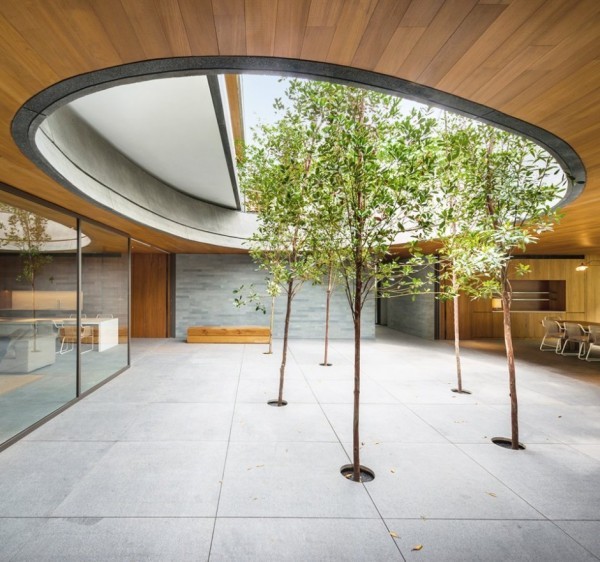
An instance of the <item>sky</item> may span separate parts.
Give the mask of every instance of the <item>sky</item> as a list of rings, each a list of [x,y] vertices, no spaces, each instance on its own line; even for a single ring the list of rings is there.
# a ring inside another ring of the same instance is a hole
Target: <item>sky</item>
[[[246,142],[250,143],[252,136],[251,129],[260,123],[268,124],[275,121],[275,114],[273,108],[273,103],[276,98],[283,98],[286,90],[288,79],[282,79],[281,76],[241,74],[242,86],[242,96],[244,111],[244,131]],[[405,111],[409,111],[414,107],[425,107],[423,104],[409,100],[403,99],[402,105]]]
[[[273,107],[274,100],[279,97],[284,97],[284,93],[286,88],[286,81],[281,81],[281,77],[268,75],[258,75],[242,74],[242,90],[244,113],[244,132],[247,143],[252,138],[251,131],[253,127],[260,123],[272,123],[275,118]]]
[[[241,74],[244,118],[244,131],[246,143],[252,143],[252,128],[261,123],[273,123],[276,117],[273,107],[273,103],[276,98],[284,98],[288,80],[281,77],[282,76]],[[425,104],[405,99],[401,102],[403,109],[408,112],[414,107],[425,108]],[[434,115],[441,116],[444,111],[440,109],[434,109]],[[547,178],[545,183],[556,182],[556,178]]]

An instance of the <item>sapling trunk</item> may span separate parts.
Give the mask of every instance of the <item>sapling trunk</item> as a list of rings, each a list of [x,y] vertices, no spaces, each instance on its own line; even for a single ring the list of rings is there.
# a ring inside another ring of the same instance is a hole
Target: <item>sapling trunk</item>
[[[292,277],[288,283],[287,296],[286,311],[284,327],[284,335],[282,356],[282,360],[280,368],[280,377],[278,399],[277,405],[282,407],[285,371],[287,356],[288,337],[291,312],[291,308],[293,295],[293,288],[294,280]]]
[[[505,279],[502,284],[502,305],[503,315],[504,337],[509,376],[509,384],[511,404],[511,448],[514,450],[519,450],[518,405],[516,383],[516,376],[511,326],[510,307],[511,296],[508,281]]]
[[[35,277],[32,277],[31,283],[32,293],[32,305],[33,327],[33,351],[38,352],[37,344],[37,340],[38,328],[36,320],[36,300],[35,281]]]
[[[457,389],[459,393],[462,393],[462,377],[460,353],[460,339],[459,316],[459,295],[457,294],[453,297],[454,315],[454,342],[456,363],[457,379]],[[456,275],[453,270],[452,278],[453,286],[456,289],[457,284]]]
[[[353,422],[353,480],[360,483],[360,449],[359,426],[360,388],[360,375],[361,328],[361,319],[362,273],[362,267],[356,267],[356,281],[353,307],[354,331],[354,345],[355,349],[354,366],[354,399]]]
[[[328,349],[329,331],[330,309],[330,304],[333,282],[332,269],[330,266],[328,274],[328,280],[326,298],[326,311],[325,330],[324,351],[324,355],[323,366],[328,366]]]

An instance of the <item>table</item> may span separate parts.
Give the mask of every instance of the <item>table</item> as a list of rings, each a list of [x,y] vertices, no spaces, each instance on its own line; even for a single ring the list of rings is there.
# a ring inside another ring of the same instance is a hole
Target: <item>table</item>
[[[82,326],[91,326],[93,331],[94,343],[97,343],[97,349],[100,353],[118,345],[119,341],[119,322],[118,318],[81,318]],[[75,326],[77,322],[76,318],[45,317],[41,318],[1,318],[0,322],[15,324],[34,324],[51,322],[56,326],[62,325],[71,326]]]
[[[119,341],[118,334],[118,318],[82,318],[81,321],[82,326],[91,326],[93,330],[93,335],[94,339],[97,344],[97,350],[101,352],[118,345]],[[65,324],[76,324],[76,319],[68,319],[70,322],[62,322]]]

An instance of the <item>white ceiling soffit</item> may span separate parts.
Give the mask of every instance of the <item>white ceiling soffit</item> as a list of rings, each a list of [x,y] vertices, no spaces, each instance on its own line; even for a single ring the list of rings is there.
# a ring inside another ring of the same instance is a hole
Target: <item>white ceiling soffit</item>
[[[229,113],[223,76],[219,76],[218,89],[221,95],[225,123],[221,123],[228,141],[224,146],[207,76],[187,76],[152,80],[113,87],[72,101],[70,107],[103,137],[132,161],[163,182],[198,199],[233,209],[238,208],[233,155],[233,141],[228,123]]]
[[[72,227],[67,226],[49,219],[45,219],[43,226],[44,240],[33,245],[42,253],[50,252],[73,251],[77,250],[77,230]],[[8,239],[0,237],[0,252],[14,252],[23,250],[23,245]],[[15,234],[24,243],[27,239],[21,224],[17,221]],[[10,211],[2,211],[0,214],[0,224],[9,224],[10,216],[14,213]],[[88,246],[91,242],[90,237],[82,233],[81,240],[82,247]]]

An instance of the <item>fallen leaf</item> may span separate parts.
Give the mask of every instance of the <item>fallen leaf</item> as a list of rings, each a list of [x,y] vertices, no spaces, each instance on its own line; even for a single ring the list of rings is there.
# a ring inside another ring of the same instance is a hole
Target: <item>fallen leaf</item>
[[[394,531],[390,531],[390,536],[394,538],[399,538],[399,535]]]
[[[421,515],[420,517],[422,520],[426,520],[427,519],[426,516]]]
[[[493,497],[497,497],[497,494],[492,492],[487,492],[487,494]]]
[[[382,442],[375,442],[375,445],[378,445]]]
[[[558,418],[562,418],[562,415],[559,415]]]
[[[257,468],[262,467],[264,467],[264,464],[259,464],[261,465],[256,465]]]
[[[412,547],[411,551],[419,551],[423,549],[423,545],[419,544]]]
[[[344,475],[346,477],[344,478],[350,479],[354,476],[353,475],[352,473],[349,473]]]
[[[361,445],[364,446],[365,444],[365,442],[361,442]]]
[[[391,471],[390,469],[391,473],[395,473],[396,472],[395,469],[391,469]]]

